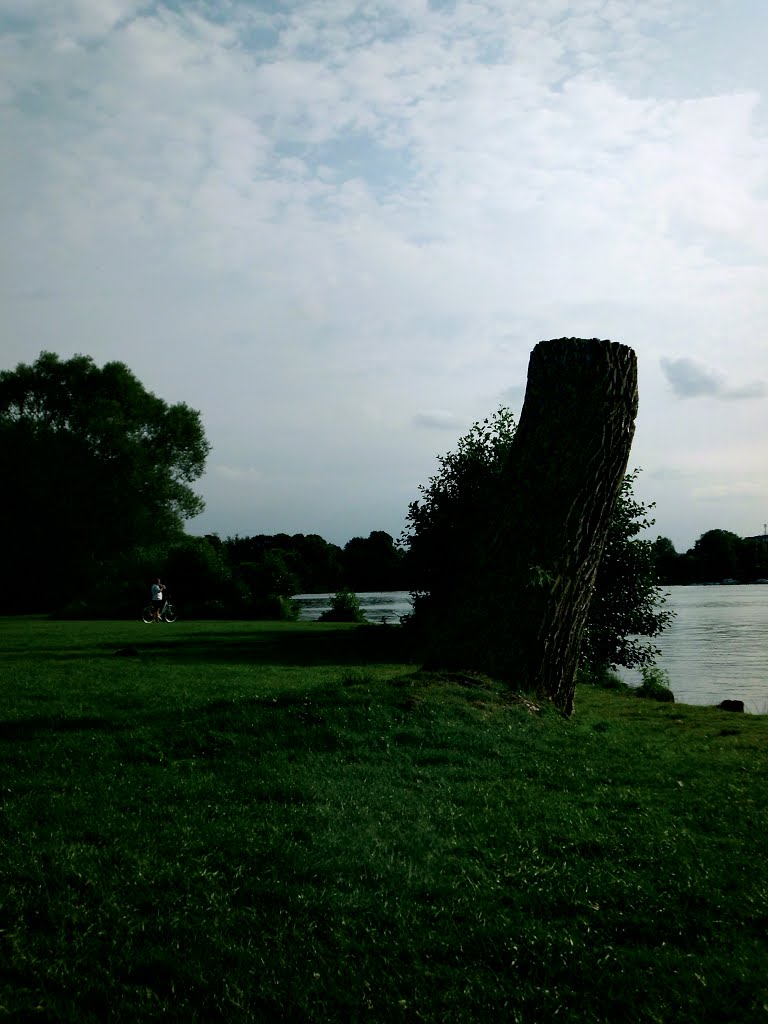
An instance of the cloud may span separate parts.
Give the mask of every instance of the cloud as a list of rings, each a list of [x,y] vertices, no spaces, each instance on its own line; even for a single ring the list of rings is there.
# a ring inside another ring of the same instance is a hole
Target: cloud
[[[729,385],[723,376],[686,356],[677,359],[661,358],[660,363],[663,372],[676,396],[682,398],[709,397],[725,400],[739,400],[765,397],[768,392],[765,382],[756,380],[740,386]]]
[[[497,0],[296,0],[256,4],[248,0],[0,0],[0,109],[5,147],[0,167],[1,283],[6,363],[33,360],[42,347],[125,360],[153,392],[200,408],[217,460],[200,485],[211,492],[205,529],[228,511],[227,529],[245,531],[256,499],[275,511],[268,529],[359,517],[351,532],[399,528],[378,510],[402,505],[428,472],[439,430],[460,433],[503,401],[520,408],[529,350],[543,337],[611,337],[635,347],[640,361],[643,466],[667,459],[676,409],[658,373],[644,373],[688,331],[691,360],[667,360],[666,379],[676,395],[739,399],[765,394],[768,354],[761,338],[768,315],[768,144],[764,123],[768,67],[747,15],[686,0],[542,0],[535,4]],[[757,431],[751,422],[717,430],[731,462]],[[724,39],[720,26],[739,38],[739,56],[695,49]],[[715,423],[708,406],[685,406],[686,427],[698,415]],[[279,468],[288,464],[297,482],[281,491]],[[707,367],[726,366],[737,387]],[[762,410],[745,402],[742,421]],[[748,449],[758,477],[761,454]]]
[[[243,467],[218,464],[209,468],[208,472],[213,475],[229,482],[240,483],[250,483],[262,481],[265,473],[253,467]]]
[[[499,395],[499,400],[502,405],[519,410],[522,406],[525,397],[526,385],[520,384],[518,385],[512,385],[504,389]]]
[[[420,412],[414,415],[412,421],[414,425],[420,428],[458,431],[462,429],[464,424],[462,420],[451,412],[440,410],[432,410]]]
[[[674,482],[684,480],[688,475],[685,470],[678,467],[663,465],[656,467],[647,473],[647,477],[652,480],[661,481],[672,481]]]
[[[743,480],[735,479],[724,483],[716,482],[695,487],[691,490],[692,498],[700,500],[727,503],[736,500],[752,499],[762,501],[765,497],[765,489],[751,480]]]

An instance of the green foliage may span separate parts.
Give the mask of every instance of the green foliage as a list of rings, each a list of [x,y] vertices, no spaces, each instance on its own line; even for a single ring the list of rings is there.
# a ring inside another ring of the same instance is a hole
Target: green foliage
[[[372,531],[367,538],[354,537],[344,546],[343,561],[343,570],[345,582],[349,588],[359,592],[374,590],[399,590],[403,588],[403,552],[396,546],[392,536],[383,531]]]
[[[320,621],[329,622],[348,622],[361,623],[366,621],[365,616],[361,608],[356,594],[348,588],[342,588],[332,597],[330,608],[323,612],[320,617]]]
[[[598,686],[604,689],[625,692],[631,688],[615,670],[606,665],[590,668],[582,663],[577,672],[577,684]]]
[[[239,563],[236,568],[236,575],[247,587],[255,598],[270,594],[289,596],[299,591],[299,583],[297,575],[289,566],[289,556],[278,547],[265,551],[257,561],[248,561]]]
[[[142,605],[148,600],[150,585],[159,575],[168,586],[167,594],[185,617],[221,617],[226,611],[231,614],[242,611],[248,603],[251,594],[242,591],[233,576],[225,553],[208,538],[183,536],[173,543],[134,548],[119,555],[103,566],[102,574],[86,591],[83,598],[68,602],[55,610],[56,617],[81,618],[135,618]]]
[[[317,593],[334,592],[343,585],[357,592],[373,590],[380,591],[404,589],[406,585],[403,573],[403,553],[388,533],[379,530],[370,532],[369,537],[352,537],[342,549],[317,535],[285,534],[227,538],[223,543],[233,566],[261,566],[266,569],[271,558],[278,559],[280,579],[270,588],[277,593]],[[254,590],[265,591],[265,584],[257,583]],[[245,573],[253,574],[250,567]]]
[[[674,695],[671,689],[669,675],[667,671],[654,664],[644,664],[641,668],[642,685],[635,691],[638,696],[660,702],[669,703],[674,702]]]
[[[255,594],[270,592],[285,594],[298,593],[320,593],[334,591],[342,584],[342,549],[315,534],[277,535],[231,536],[222,542],[235,573],[243,577]]]
[[[636,470],[625,476],[614,510],[602,559],[598,571],[582,647],[582,659],[589,666],[611,665],[629,667],[644,665],[653,661],[659,650],[647,640],[660,634],[668,626],[673,614],[665,608],[665,597],[656,584],[656,569],[653,543],[637,536],[654,522],[648,514],[652,506],[646,506],[635,499],[633,489],[638,474]]]
[[[251,618],[259,620],[294,621],[298,619],[300,608],[298,602],[292,601],[289,596],[272,593],[268,593],[261,596],[257,595],[252,597],[249,610]]]
[[[195,607],[204,607],[206,603],[227,598],[231,585],[231,570],[226,559],[220,551],[205,538],[197,537],[188,537],[169,548],[159,570],[163,580],[167,582],[175,602],[190,615]]]
[[[339,589],[339,580],[349,569],[345,555],[352,550],[359,578],[375,589],[383,589],[395,582],[394,573],[401,571],[403,555],[384,531],[374,531],[368,539],[354,538],[344,550],[315,535],[263,535],[229,538],[223,542],[216,534],[203,537],[182,536],[170,543],[136,547],[104,563],[99,576],[83,595],[57,608],[57,617],[80,618],[133,618],[145,598],[148,584],[160,574],[184,618],[295,619],[299,608],[290,598],[296,593]],[[339,614],[348,615],[350,610],[342,607]]]
[[[739,554],[742,539],[737,535],[729,531],[720,529],[713,529],[703,534],[696,542],[693,549],[693,553],[700,565],[706,580],[711,581],[719,581],[726,578],[734,578],[738,576],[741,568]]]
[[[672,542],[669,538],[658,536],[653,543],[652,550],[654,563],[656,568],[657,578],[663,585],[681,581],[675,578],[675,566],[679,557]]]
[[[475,423],[467,434],[459,439],[456,450],[439,457],[440,470],[420,489],[422,498],[410,504],[406,518],[407,525],[400,542],[407,550],[406,562],[409,578],[413,580],[413,625],[429,629],[429,624],[454,603],[463,586],[475,576],[487,538],[489,508],[496,502],[502,470],[515,430],[515,422],[511,411],[503,407],[481,423]]]
[[[106,562],[138,546],[166,543],[181,534],[183,522],[202,510],[202,500],[189,486],[202,474],[209,449],[198,413],[182,403],[169,405],[146,390],[123,362],[108,362],[100,369],[90,357],[79,355],[65,362],[52,352],[43,352],[33,365],[20,364],[15,370],[0,372],[0,478],[15,484],[3,503],[0,518],[4,534],[15,538],[4,568],[15,583],[1,595],[7,610],[48,609],[57,602],[87,598],[84,592],[102,576]]]
[[[460,603],[462,591],[472,586],[477,576],[477,567],[486,563],[485,553],[493,539],[493,512],[510,493],[500,485],[516,427],[512,413],[502,406],[491,418],[474,424],[466,436],[460,438],[455,452],[439,457],[440,471],[421,489],[422,499],[410,504],[402,543],[407,549],[407,567],[417,582],[413,595],[412,627],[426,631],[449,610]],[[664,598],[656,583],[652,544],[637,537],[651,522],[648,508],[633,497],[637,470],[625,477],[615,508],[590,607],[582,650],[582,661],[593,670],[603,665],[635,666],[651,661],[658,651],[645,639],[658,635],[668,623],[672,614],[664,609]],[[547,569],[534,565],[530,567],[530,587],[548,587],[552,579]]]
[[[729,531],[714,528],[702,534],[691,549],[684,553],[678,553],[668,538],[658,537],[654,545],[654,553],[659,581],[665,584],[717,583],[727,580],[748,583],[768,578],[768,539],[763,535],[743,538]]]

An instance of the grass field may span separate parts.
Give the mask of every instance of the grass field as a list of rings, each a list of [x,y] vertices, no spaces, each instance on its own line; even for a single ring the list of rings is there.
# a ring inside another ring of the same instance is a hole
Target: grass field
[[[312,623],[83,623],[0,618],[0,1017],[15,1021],[440,1022],[521,1021],[768,1022],[768,718],[652,702],[590,686],[580,687],[573,720],[511,700],[504,689],[480,677],[420,674],[402,652],[398,627],[353,628]]]

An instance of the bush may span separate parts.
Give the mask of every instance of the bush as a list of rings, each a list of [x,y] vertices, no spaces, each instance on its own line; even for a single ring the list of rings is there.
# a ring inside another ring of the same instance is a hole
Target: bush
[[[51,619],[60,620],[75,620],[86,619],[94,617],[94,608],[82,599],[78,601],[71,601],[59,607],[49,615]]]
[[[283,595],[275,594],[269,594],[261,598],[255,598],[252,607],[252,612],[256,618],[263,619],[285,621],[294,621],[298,619],[300,607],[299,603]]]
[[[331,601],[331,607],[320,615],[320,621],[331,622],[365,622],[366,618],[361,608],[356,594],[348,588],[343,588],[334,595]]]
[[[674,702],[674,695],[670,687],[670,680],[668,672],[654,664],[641,666],[642,684],[636,691],[637,696],[662,702]]]
[[[577,685],[584,684],[592,685],[611,690],[626,691],[630,688],[616,671],[604,665],[593,669],[586,666],[580,667],[577,673]]]

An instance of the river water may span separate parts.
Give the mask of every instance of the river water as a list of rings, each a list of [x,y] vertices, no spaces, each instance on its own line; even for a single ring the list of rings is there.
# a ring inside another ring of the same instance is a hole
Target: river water
[[[393,592],[359,592],[357,596],[362,610],[370,622],[379,623],[385,621],[391,624],[397,624],[402,616],[411,612],[409,592],[405,591]],[[332,594],[313,594],[311,595],[298,595],[292,598],[300,603],[299,620],[317,620],[322,612],[330,608]]]
[[[724,699],[743,699],[747,712],[768,714],[768,585],[719,585],[664,588],[668,595],[666,607],[677,613],[670,627],[653,642],[662,651],[656,663],[669,673],[671,687],[678,702],[699,705],[717,704]],[[411,611],[408,592],[358,593],[361,606],[370,621],[398,623],[400,616]],[[314,620],[329,606],[332,595],[298,595],[301,619]],[[630,683],[640,683],[640,673],[625,671],[622,676]]]
[[[676,700],[682,703],[705,705],[717,704],[724,699],[743,699],[747,712],[768,714],[768,585],[714,585],[665,588],[668,594],[667,607],[677,613],[669,628],[652,642],[662,651],[656,663],[667,670]],[[639,673],[624,673],[629,682],[639,681]]]

